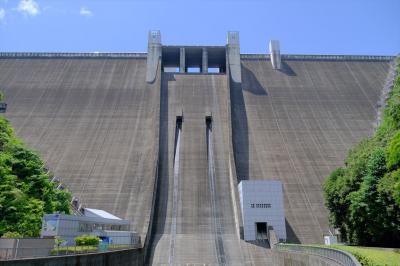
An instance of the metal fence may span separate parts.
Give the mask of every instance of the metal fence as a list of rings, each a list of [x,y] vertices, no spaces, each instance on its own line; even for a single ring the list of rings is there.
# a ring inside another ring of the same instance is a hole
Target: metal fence
[[[54,247],[53,249],[45,248],[36,248],[32,247],[26,248],[0,248],[0,261],[11,260],[26,258],[32,258],[54,256],[70,255],[85,254],[93,253],[106,252],[127,249],[136,249],[141,247],[140,244],[134,245],[114,245],[100,244],[97,246],[64,246]]]
[[[276,250],[288,252],[294,252],[318,256],[334,261],[339,264],[346,266],[362,266],[354,256],[347,252],[335,249],[329,248],[310,246],[299,245],[293,244],[276,244],[275,247]]]

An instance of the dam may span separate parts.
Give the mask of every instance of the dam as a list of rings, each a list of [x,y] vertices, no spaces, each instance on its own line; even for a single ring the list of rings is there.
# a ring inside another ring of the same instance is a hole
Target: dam
[[[245,180],[278,180],[282,183],[287,243],[323,243],[323,236],[330,233],[328,213],[323,203],[322,185],[325,177],[333,170],[341,165],[350,147],[373,132],[378,113],[382,93],[393,56],[301,55],[277,54],[278,45],[272,45],[275,50],[269,54],[241,54],[238,32],[228,32],[227,44],[216,46],[162,45],[160,31],[150,31],[147,53],[0,53],[0,87],[4,92],[7,104],[6,117],[10,120],[18,135],[31,147],[39,152],[49,168],[84,206],[102,209],[128,220],[141,237],[148,264],[156,265],[195,264],[228,265],[264,265],[272,263],[271,250],[267,247],[243,240],[243,225],[237,184]]]

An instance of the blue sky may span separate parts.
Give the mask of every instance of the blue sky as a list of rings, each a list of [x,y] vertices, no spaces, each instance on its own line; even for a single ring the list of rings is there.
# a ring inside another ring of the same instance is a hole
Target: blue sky
[[[224,45],[226,41],[226,32],[231,29],[240,31],[242,53],[266,53],[268,41],[272,39],[280,39],[282,52],[292,54],[361,54],[392,55],[400,52],[400,0],[288,0],[284,1],[254,0],[213,0],[200,1],[188,0],[149,1],[109,0],[0,0],[0,51],[40,51],[91,52],[95,51],[106,52],[145,52],[147,45],[147,32],[151,29],[161,29],[163,44],[207,44]]]

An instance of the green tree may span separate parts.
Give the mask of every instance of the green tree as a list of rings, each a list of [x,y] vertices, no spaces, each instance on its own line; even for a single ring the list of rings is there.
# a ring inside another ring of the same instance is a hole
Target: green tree
[[[26,147],[21,140],[16,137],[9,123],[4,117],[0,117],[0,218],[0,236],[8,232],[13,232],[25,236],[35,237],[39,235],[41,227],[42,218],[45,213],[61,212],[69,214],[69,204],[71,197],[70,193],[66,191],[57,190],[53,184],[49,181],[49,175],[43,171],[43,162],[37,154]]]
[[[367,164],[367,172],[359,189],[349,194],[349,198],[351,203],[349,206],[349,222],[348,224],[351,242],[358,244],[371,244],[378,241],[379,235],[383,233],[384,228],[381,227],[382,223],[382,220],[385,220],[385,214],[382,215],[383,202],[379,199],[379,195],[377,189],[378,182],[383,175],[386,169],[386,164],[384,150],[378,146],[371,154]]]
[[[333,226],[340,228],[343,238],[352,244],[391,246],[397,246],[400,241],[400,115],[400,75],[398,75],[394,86],[390,94],[381,124],[373,136],[362,141],[351,149],[345,161],[345,166],[334,170],[326,179],[324,185],[324,194],[326,206],[330,212],[330,221]]]
[[[390,141],[388,146],[387,147],[386,151],[387,159],[387,168],[391,169],[395,169],[400,167],[400,131],[397,131],[397,132]]]
[[[379,184],[378,189],[379,192],[390,200],[393,200],[397,206],[400,206],[400,169],[395,170],[397,171],[393,171],[386,174],[382,179]]]

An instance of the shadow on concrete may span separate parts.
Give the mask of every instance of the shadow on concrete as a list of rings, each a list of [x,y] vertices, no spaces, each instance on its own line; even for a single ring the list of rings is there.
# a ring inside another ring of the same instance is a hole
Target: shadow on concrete
[[[230,83],[231,111],[232,131],[233,148],[234,152],[234,157],[238,182],[249,179],[249,148],[248,125],[248,120],[246,111],[245,106],[244,98],[241,83],[235,83],[231,78]]]
[[[235,83],[231,78],[230,80],[231,113],[233,146],[234,152],[236,170],[238,182],[249,179],[249,139],[248,118],[244,98],[243,91],[247,91],[255,95],[268,95],[266,88],[264,88],[255,75],[250,69],[243,65],[241,66],[242,76],[242,83]],[[241,85],[246,83],[246,86]]]
[[[179,75],[181,73],[164,73],[165,84],[168,91],[168,81],[176,81],[175,75]]]
[[[296,244],[300,244],[300,241],[294,231],[290,224],[285,217],[286,230],[287,236],[287,242],[290,243]]]
[[[249,85],[242,89],[248,91],[251,93],[257,95],[267,95],[267,91],[266,90],[260,83],[257,78],[251,70],[246,67],[242,65],[242,83],[248,84]]]
[[[285,61],[281,61],[281,69],[277,70],[289,76],[297,76],[297,75],[294,71]]]
[[[173,75],[163,73],[161,77],[160,108],[159,148],[158,169],[158,174],[155,207],[155,213],[153,221],[153,225],[150,243],[150,249],[149,257],[145,258],[145,265],[151,265],[155,249],[164,232],[166,220],[168,200],[169,184],[169,162],[168,131],[168,115],[169,111],[168,104],[168,82]]]
[[[246,241],[249,243],[253,245],[258,246],[263,248],[267,248],[270,249],[271,247],[268,240],[262,240],[264,241],[258,240],[254,241]]]

